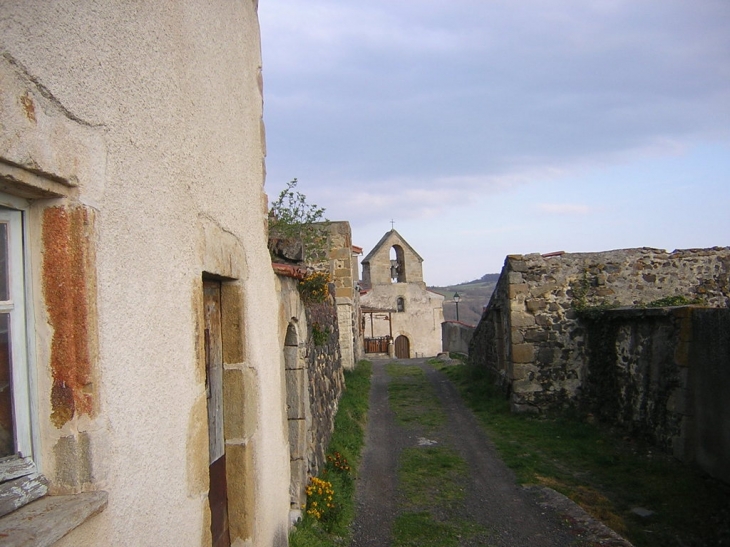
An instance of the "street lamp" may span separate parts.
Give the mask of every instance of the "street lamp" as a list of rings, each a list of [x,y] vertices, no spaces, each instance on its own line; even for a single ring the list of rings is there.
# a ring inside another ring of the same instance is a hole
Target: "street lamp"
[[[459,321],[459,303],[461,299],[460,295],[456,292],[455,291],[453,298],[454,301],[456,306],[456,321]]]

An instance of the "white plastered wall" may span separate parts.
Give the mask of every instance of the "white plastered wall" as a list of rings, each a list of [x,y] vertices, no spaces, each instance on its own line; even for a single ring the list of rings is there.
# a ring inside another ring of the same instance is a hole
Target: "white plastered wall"
[[[377,285],[361,297],[362,306],[386,310],[395,310],[398,297],[404,297],[405,312],[392,311],[390,315],[392,327],[383,318],[387,313],[376,313],[373,321],[374,337],[390,335],[391,327],[393,339],[402,334],[409,339],[411,357],[434,356],[441,352],[441,324],[443,320],[443,296],[421,288],[419,284],[403,283],[394,283],[389,285]],[[369,337],[371,328],[370,317],[365,315],[365,336]]]
[[[243,290],[244,364],[254,379],[256,425],[249,441],[253,456],[255,508],[249,545],[285,545],[288,509],[288,452],[284,424],[275,286],[265,242],[264,143],[261,121],[260,44],[255,2],[193,1],[166,3],[88,2],[68,0],[3,2],[0,32],[4,77],[14,78],[36,107],[35,126],[26,128],[2,111],[2,157],[21,166],[68,179],[78,186],[55,203],[78,203],[95,212],[95,261],[98,355],[94,361],[96,413],[75,418],[60,430],[50,423],[48,348],[51,331],[44,323],[43,301],[37,304],[37,397],[43,473],[55,480],[54,443],[60,436],[84,430],[90,437],[93,481],[82,488],[108,490],[109,504],[105,511],[67,536],[60,545],[198,545],[207,543],[207,447],[204,374],[200,374],[198,319],[202,271],[236,277]],[[34,242],[34,283],[39,283],[40,243]],[[31,211],[31,228],[39,229],[38,212]]]

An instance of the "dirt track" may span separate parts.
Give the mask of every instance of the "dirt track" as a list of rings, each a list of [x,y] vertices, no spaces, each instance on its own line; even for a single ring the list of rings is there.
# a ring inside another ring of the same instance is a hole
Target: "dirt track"
[[[568,500],[548,489],[529,490],[518,486],[512,473],[499,458],[492,444],[480,428],[473,414],[465,407],[454,387],[444,375],[434,370],[423,359],[398,360],[397,362],[423,368],[448,416],[447,425],[440,430],[436,440],[440,444],[454,448],[467,463],[471,472],[469,483],[465,485],[467,496],[464,517],[490,530],[488,543],[473,543],[465,539],[463,545],[488,545],[498,547],[512,547],[623,546],[630,544],[590,518]],[[388,403],[388,376],[384,368],[389,361],[373,361],[373,373],[366,444],[359,473],[357,492],[357,515],[353,527],[353,547],[383,547],[391,545],[391,530],[399,509],[397,474],[399,453],[405,448],[417,445],[417,434],[398,425]]]

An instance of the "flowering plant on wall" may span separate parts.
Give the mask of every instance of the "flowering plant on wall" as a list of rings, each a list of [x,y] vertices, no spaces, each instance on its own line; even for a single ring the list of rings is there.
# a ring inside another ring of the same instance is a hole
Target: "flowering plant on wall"
[[[335,493],[332,486],[331,482],[315,477],[311,477],[309,485],[306,490],[307,498],[307,509],[306,513],[318,520],[326,522],[332,518],[336,512],[337,507],[333,497]]]
[[[329,284],[331,280],[329,273],[321,271],[316,271],[309,274],[298,283],[299,291],[303,300],[308,303],[321,303],[325,301],[329,295]]]

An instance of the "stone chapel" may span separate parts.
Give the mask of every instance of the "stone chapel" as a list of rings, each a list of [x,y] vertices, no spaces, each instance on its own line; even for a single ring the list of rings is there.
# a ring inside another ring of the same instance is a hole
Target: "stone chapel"
[[[362,328],[365,340],[365,353],[390,353],[399,358],[410,358],[437,355],[441,350],[441,324],[443,320],[443,296],[427,290],[423,277],[422,258],[396,230],[390,229],[362,261]]]

